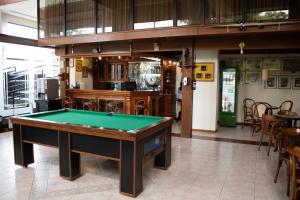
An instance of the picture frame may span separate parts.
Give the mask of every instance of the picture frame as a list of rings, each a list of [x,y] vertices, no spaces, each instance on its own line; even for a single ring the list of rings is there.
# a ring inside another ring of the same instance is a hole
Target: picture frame
[[[259,72],[246,72],[245,75],[245,83],[249,83],[252,84],[256,83],[260,83],[261,79],[261,73]]]
[[[213,82],[214,80],[215,66],[213,62],[209,62],[207,63],[197,63],[195,64],[194,73],[194,77],[196,81],[211,81]]]
[[[76,61],[76,66],[75,64],[76,68],[76,72],[81,72],[82,70],[82,61],[83,60],[79,59],[74,60]]]
[[[293,78],[292,85],[292,89],[299,90],[300,90],[300,76],[294,76]]]
[[[82,78],[88,78],[88,67],[84,66],[82,68]]]
[[[278,76],[278,88],[281,89],[290,89],[291,87],[291,78],[290,76],[280,75],[282,76]]]
[[[277,87],[277,76],[268,76],[268,78],[265,82],[264,88],[267,89],[276,89]]]
[[[233,67],[237,68],[241,70],[244,70],[244,59],[240,59],[234,58],[236,59],[231,59],[228,64],[232,67]]]
[[[262,65],[264,69],[267,69],[271,71],[279,71],[281,68],[281,63],[279,58],[263,58],[263,60]]]
[[[260,58],[250,58],[246,60],[246,65],[245,70],[248,71],[255,71],[253,72],[261,71],[262,67],[262,59]]]

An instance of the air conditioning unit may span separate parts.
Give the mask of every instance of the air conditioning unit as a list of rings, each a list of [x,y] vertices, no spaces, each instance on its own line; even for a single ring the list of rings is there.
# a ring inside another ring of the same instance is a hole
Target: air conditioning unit
[[[293,59],[283,59],[283,71],[286,71],[294,73],[299,72],[300,72],[300,58],[295,59],[297,58]]]

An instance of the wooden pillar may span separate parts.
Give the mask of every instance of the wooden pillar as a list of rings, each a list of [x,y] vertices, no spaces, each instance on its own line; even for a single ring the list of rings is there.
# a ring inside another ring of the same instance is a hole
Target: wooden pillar
[[[182,85],[182,104],[181,123],[181,136],[189,138],[192,137],[192,121],[193,101],[193,92],[192,88],[193,74],[193,61],[194,47],[192,47],[183,50],[183,58],[181,63],[182,79],[187,78],[187,84],[186,86],[183,82]]]

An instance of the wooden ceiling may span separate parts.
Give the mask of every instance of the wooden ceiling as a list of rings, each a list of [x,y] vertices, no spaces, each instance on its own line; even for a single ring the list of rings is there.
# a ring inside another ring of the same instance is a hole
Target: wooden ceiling
[[[25,0],[0,0],[0,6],[8,4],[16,3],[24,1],[27,1]]]

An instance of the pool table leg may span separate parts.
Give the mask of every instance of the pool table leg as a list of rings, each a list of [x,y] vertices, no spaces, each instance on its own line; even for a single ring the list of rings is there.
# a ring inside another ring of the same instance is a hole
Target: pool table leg
[[[171,162],[171,129],[169,128],[167,128],[163,131],[165,131],[164,135],[165,139],[165,143],[164,150],[162,152],[155,156],[154,161],[154,166],[158,168],[165,169],[166,169],[170,166]]]
[[[14,154],[15,164],[25,167],[30,164],[34,162],[33,144],[23,142],[23,138],[22,127],[21,125],[16,125],[16,123],[13,127],[13,136],[14,150]]]
[[[60,171],[60,176],[69,180],[73,180],[80,176],[80,154],[71,151],[71,137],[70,133],[64,132],[60,132],[59,135],[59,155],[60,165],[59,163]]]
[[[142,191],[143,187],[143,179],[142,175],[143,167],[143,156],[142,158],[143,152],[142,143],[137,141],[121,141],[121,147],[120,151],[121,155],[120,162],[120,192],[125,195],[133,197],[135,197]]]

